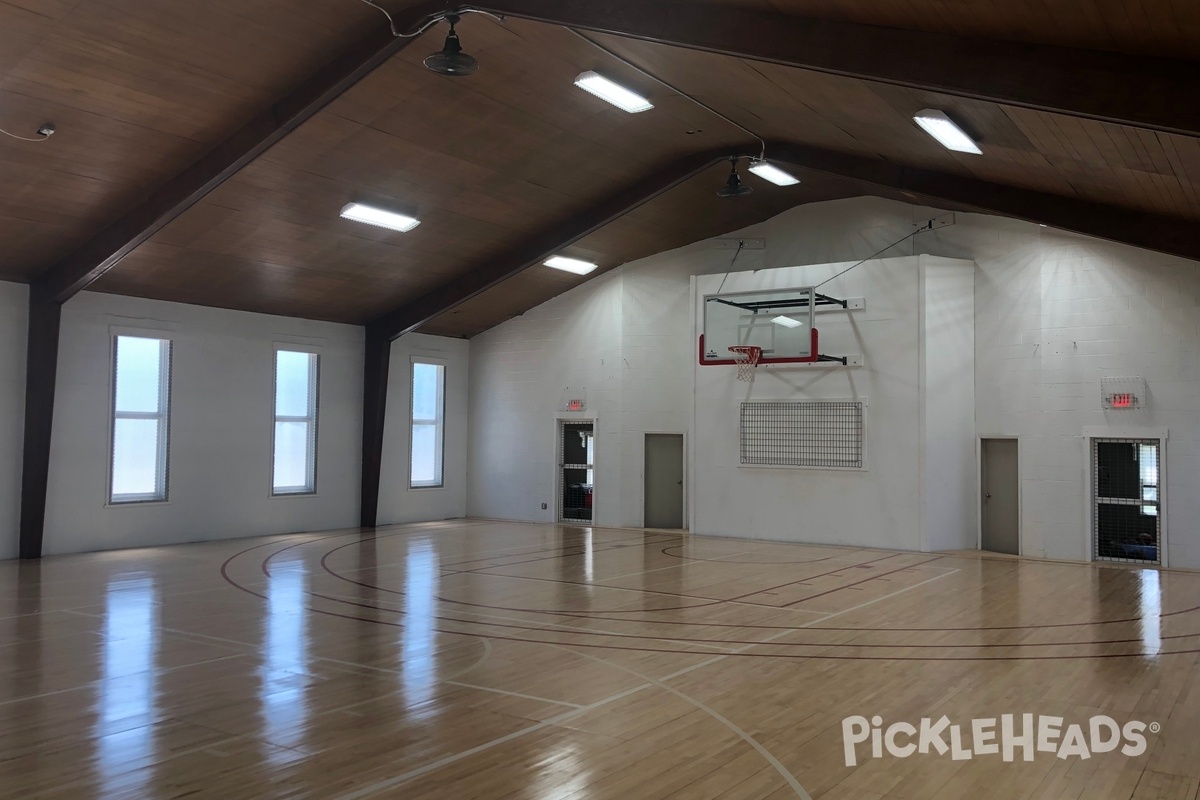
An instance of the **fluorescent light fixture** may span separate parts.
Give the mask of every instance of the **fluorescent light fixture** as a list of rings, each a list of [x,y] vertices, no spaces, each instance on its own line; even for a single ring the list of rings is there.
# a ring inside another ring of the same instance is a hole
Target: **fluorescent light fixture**
[[[942,111],[934,109],[926,109],[917,113],[914,117],[914,121],[943,146],[954,151],[975,154],[982,154],[981,150],[973,139],[956,124]]]
[[[598,268],[597,264],[576,259],[559,256],[553,256],[544,262],[545,266],[581,275],[589,274]]]
[[[643,97],[617,84],[593,71],[587,71],[579,75],[575,81],[575,85],[599,98],[616,106],[629,113],[638,113],[652,109],[653,105]]]
[[[782,169],[764,160],[752,160],[748,169],[752,173],[778,186],[789,186],[799,184],[800,180]]]
[[[783,315],[775,317],[771,321],[775,324],[788,328],[793,328],[800,327],[805,323]]]
[[[412,230],[420,224],[419,220],[409,216],[357,203],[349,203],[342,208],[340,217],[371,225],[401,232],[407,232]]]

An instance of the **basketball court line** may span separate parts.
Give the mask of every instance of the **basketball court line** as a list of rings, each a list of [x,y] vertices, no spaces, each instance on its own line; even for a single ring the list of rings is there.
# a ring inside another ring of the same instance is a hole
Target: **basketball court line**
[[[559,715],[461,752],[447,756],[418,768],[340,796],[340,800],[358,800],[377,794],[498,746],[563,722],[582,714],[650,688],[651,684],[647,683],[622,692],[589,705],[567,711]]]
[[[682,568],[689,566],[687,562],[683,562],[653,569],[637,571],[614,576],[605,576],[603,580],[614,580],[668,570]],[[749,553],[753,551],[743,551],[732,555],[739,555]]]
[[[805,581],[836,574],[850,568],[865,566],[907,554],[905,553],[892,553],[892,554],[868,561],[848,564],[840,568],[823,573],[807,576],[775,586],[753,592],[730,598],[728,602],[743,600],[745,598],[771,591]]]
[[[511,627],[530,630],[543,630],[553,634],[557,628],[565,633],[571,633],[614,638],[630,638],[645,639],[695,648],[709,648],[725,651],[734,652],[734,648],[729,648],[725,642],[710,642],[706,640],[687,640],[659,637],[640,636],[558,623],[546,622],[477,611],[467,610],[455,613],[483,618],[483,621],[457,619],[437,616],[443,622],[470,625],[488,625],[487,620],[524,623],[519,626],[498,625],[498,627]],[[321,599],[346,601],[356,605],[359,598],[337,595],[314,594]],[[455,635],[477,636],[485,639],[486,634],[480,634],[460,632],[446,632]],[[382,607],[373,607],[378,610],[402,615],[401,610]],[[628,621],[637,623],[636,619]]]
[[[63,689],[57,690],[0,701],[0,706],[50,697],[84,689],[90,689],[110,681],[121,681],[127,679],[130,675],[122,675],[112,678],[100,678]],[[241,657],[246,654],[239,653],[234,655],[220,656],[173,667],[156,669],[156,673],[160,675],[171,673],[181,670]]]
[[[940,556],[925,561],[899,568],[863,579],[847,585],[835,588],[785,604],[784,607],[792,607],[798,604],[821,597],[858,586],[865,583],[903,571],[916,568],[940,560]]]
[[[481,551],[478,555],[480,557],[442,565],[445,566],[459,566],[489,556],[539,546],[535,544],[526,544],[486,551]],[[606,544],[611,544],[628,541],[643,541],[645,536],[635,536],[627,539],[622,539],[604,542]],[[518,553],[513,555],[530,555],[547,552],[543,542],[542,549],[533,551],[529,553]],[[595,530],[609,530],[621,533],[630,533],[629,529],[606,528],[592,529]],[[652,533],[651,535],[664,536],[678,538],[683,535],[678,534]],[[544,523],[531,523],[535,524],[546,524]],[[561,545],[558,549],[564,549]]]
[[[453,680],[441,680],[440,683],[494,693],[521,698],[544,703],[570,707],[576,709],[580,709],[584,707],[579,704],[545,698],[522,693],[505,690]]]
[[[816,620],[794,629],[785,630],[752,645],[748,645],[728,655],[718,655],[660,678],[653,683],[648,681],[640,685],[574,710],[566,712],[525,729],[511,733],[462,752],[448,756],[421,767],[342,796],[340,800],[359,800],[402,784],[498,746],[565,721],[654,686],[714,664],[757,646],[768,644],[777,639],[824,621],[891,598],[953,574],[960,570],[956,570],[929,579],[923,582],[829,615],[821,620]],[[797,796],[813,800],[806,792]],[[570,650],[568,646],[549,644],[552,646]],[[803,787],[796,783],[795,787],[804,792]]]
[[[893,656],[852,656],[821,654],[795,655],[763,653],[758,654],[735,651],[734,655],[743,655],[748,657],[779,658],[798,660],[806,659],[859,660],[926,661],[1001,661],[1024,660],[1054,660],[1107,659],[1140,657],[1140,653],[1118,653],[1075,655],[1054,655],[1014,657],[1010,656],[931,656],[915,657]],[[681,651],[663,650],[645,646],[639,647],[612,645],[587,644],[582,642],[575,642],[572,646],[596,649],[686,654]],[[225,580],[237,589],[265,600],[265,595],[243,586],[229,578],[227,571],[229,564],[241,555],[261,548],[257,545],[231,557],[221,566],[221,573]],[[402,627],[397,623],[359,617],[309,607],[312,612],[331,617]],[[562,644],[559,642],[500,635],[491,633],[490,637],[499,640],[533,644],[537,643],[553,645]],[[439,629],[438,632],[453,635],[476,637],[480,635],[454,630]],[[1200,648],[1187,650],[1167,651],[1160,655],[1182,655],[1200,652]],[[262,567],[263,573],[269,576],[271,572],[267,568],[267,560],[284,551],[278,551],[264,561]],[[556,613],[525,609],[500,609],[534,613]],[[932,630],[936,631],[959,630],[958,628],[923,628],[919,630]],[[647,639],[651,637],[623,635],[619,638],[632,639]],[[847,629],[853,631],[868,631],[874,629],[858,626]],[[817,620],[813,620],[801,627],[807,627],[821,622],[828,617]],[[461,604],[493,608],[493,606],[455,601]],[[361,605],[362,607],[377,611],[382,609],[376,606]],[[1096,644],[1096,642],[1072,642],[1071,645]],[[724,653],[713,653],[713,657],[729,657]],[[1048,626],[1019,626],[1023,627],[1061,627],[1059,624]],[[986,630],[1003,629],[996,626],[988,626]],[[469,620],[459,620],[459,624],[471,624]],[[1180,638],[1194,638],[1195,634],[1188,634]],[[893,625],[881,630],[897,630]],[[370,586],[370,588],[386,591],[380,587]],[[520,626],[500,625],[500,627],[518,627]],[[1179,612],[1159,616],[1172,616]],[[329,572],[335,577],[341,577],[335,573]],[[954,570],[943,575],[954,574]],[[778,609],[772,606],[762,606],[769,608]],[[296,546],[291,544],[286,550]],[[583,633],[582,635],[597,635],[595,634]],[[702,643],[709,640],[696,640]],[[905,567],[904,569],[911,569],[914,567]],[[334,602],[348,602],[334,600]]]
[[[577,653],[566,646],[555,646],[571,653],[619,670],[642,679],[688,703],[716,720],[756,750],[776,771],[801,800],[812,800],[811,796],[784,765],[764,746],[751,735],[724,716],[704,703],[658,679],[643,674],[622,665],[614,663],[587,653]]]

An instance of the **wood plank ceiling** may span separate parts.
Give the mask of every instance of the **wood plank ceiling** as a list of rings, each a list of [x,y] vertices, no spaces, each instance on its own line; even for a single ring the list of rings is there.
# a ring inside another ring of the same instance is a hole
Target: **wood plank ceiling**
[[[445,27],[437,27],[142,245],[90,288],[101,291],[360,324],[423,295],[669,162],[695,151],[752,144],[746,135],[556,26],[471,15],[459,26],[465,48],[483,64],[474,77],[446,80],[421,68],[420,59],[440,46]],[[37,3],[0,1],[0,127],[27,134],[50,118],[61,130],[47,143],[0,142],[0,279],[29,280],[98,231],[383,18],[353,0],[297,4],[274,0],[210,0],[192,5],[166,0]],[[766,137],[1189,220],[1200,220],[1200,140],[607,36],[599,41]],[[830,19],[1196,59],[1200,53],[1200,5],[1144,1],[999,4],[981,0],[706,0]],[[714,197],[725,171],[717,167],[577,243],[571,252],[596,259],[604,268],[761,221],[794,205],[881,191],[828,175],[805,172],[802,186],[782,190],[753,179],[757,193],[732,202]],[[425,326],[427,332],[470,337],[583,281],[539,267],[511,279]],[[986,157],[961,156],[944,151],[912,125],[911,113],[928,105],[954,112],[984,143]],[[572,79],[584,69],[598,69],[652,96],[656,110],[631,117],[573,88]],[[424,223],[410,234],[395,234],[338,219],[339,207],[355,199],[414,212]]]
[[[692,0],[698,5],[740,7],[830,20],[982,38],[1065,46],[1141,55],[1174,57],[1192,60],[1200,59],[1200,5],[1186,0],[1065,0],[1009,0],[1002,2],[990,0]]]

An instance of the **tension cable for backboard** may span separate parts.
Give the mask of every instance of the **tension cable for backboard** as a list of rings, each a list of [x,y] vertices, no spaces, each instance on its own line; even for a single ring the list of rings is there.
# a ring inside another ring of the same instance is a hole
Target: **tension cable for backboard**
[[[934,219],[930,219],[925,225],[916,230],[859,262],[816,285],[814,288],[818,288],[823,285],[838,278],[859,266],[877,257],[888,250],[914,237],[922,232],[932,230]]]

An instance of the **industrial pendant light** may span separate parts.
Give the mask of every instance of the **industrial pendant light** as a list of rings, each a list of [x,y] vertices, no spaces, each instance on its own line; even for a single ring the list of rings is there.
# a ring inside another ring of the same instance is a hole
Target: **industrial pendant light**
[[[726,185],[717,190],[717,196],[724,198],[729,198],[745,196],[753,193],[753,188],[742,183],[737,167],[738,157],[731,157],[731,171],[726,181]]]
[[[454,26],[460,21],[460,16],[456,14],[448,14],[445,19],[449,24],[450,30],[442,50],[427,57],[423,62],[426,67],[437,74],[454,77],[470,75],[478,69],[478,61],[473,57],[462,52],[461,44]]]

